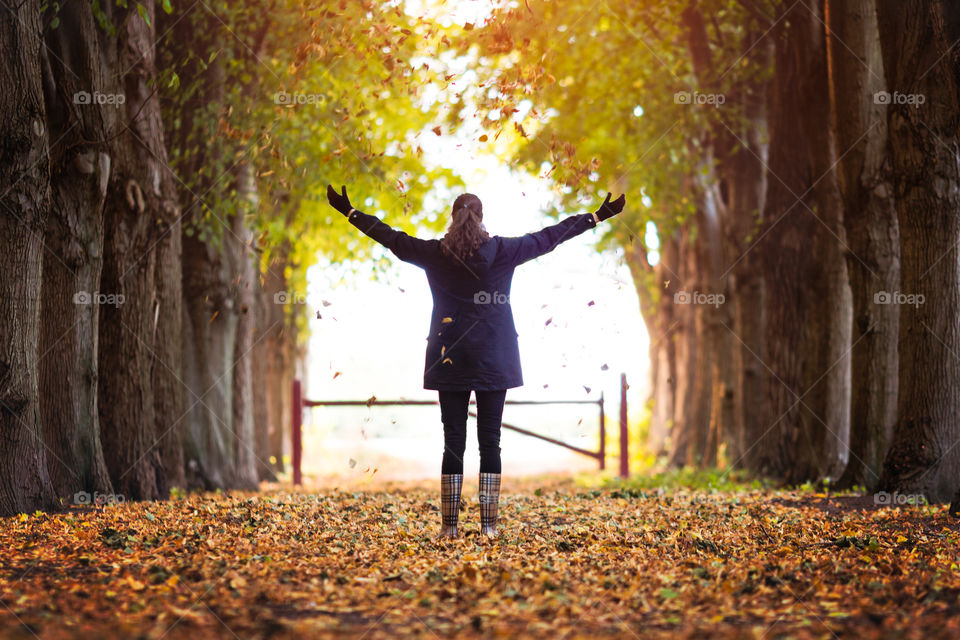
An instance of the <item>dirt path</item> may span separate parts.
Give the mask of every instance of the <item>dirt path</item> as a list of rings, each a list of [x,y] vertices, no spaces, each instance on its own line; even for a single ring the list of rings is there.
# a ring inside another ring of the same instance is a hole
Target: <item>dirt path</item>
[[[270,488],[262,493],[200,494],[161,503],[131,504],[53,515],[29,515],[5,520],[0,531],[0,636],[14,638],[145,637],[149,638],[530,637],[554,638],[635,637],[947,638],[960,636],[960,560],[955,523],[941,507],[824,511],[809,494],[758,492],[730,493],[646,492],[579,488],[566,476],[504,479],[500,540],[479,539],[476,482],[466,481],[460,540],[437,542],[439,496],[433,482],[390,482],[357,490],[344,487],[289,493]]]

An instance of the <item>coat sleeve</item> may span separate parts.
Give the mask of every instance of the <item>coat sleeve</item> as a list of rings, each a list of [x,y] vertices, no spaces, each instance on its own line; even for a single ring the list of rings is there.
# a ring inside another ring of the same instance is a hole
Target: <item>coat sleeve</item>
[[[502,237],[502,249],[510,262],[514,265],[518,265],[543,255],[551,251],[559,244],[595,227],[593,216],[589,212],[568,217],[555,225],[549,226],[539,231],[530,233],[517,237]]]
[[[349,217],[349,222],[365,234],[394,253],[401,260],[423,267],[436,252],[436,240],[425,240],[413,237],[401,231],[392,228],[374,216],[355,210]]]

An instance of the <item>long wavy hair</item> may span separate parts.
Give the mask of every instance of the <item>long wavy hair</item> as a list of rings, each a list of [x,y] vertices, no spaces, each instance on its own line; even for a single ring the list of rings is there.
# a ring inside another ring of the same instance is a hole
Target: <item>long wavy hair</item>
[[[463,260],[468,258],[482,245],[487,241],[490,237],[483,224],[482,204],[478,196],[468,193],[464,193],[456,198],[453,204],[450,224],[446,233],[440,242],[441,250],[445,255]]]

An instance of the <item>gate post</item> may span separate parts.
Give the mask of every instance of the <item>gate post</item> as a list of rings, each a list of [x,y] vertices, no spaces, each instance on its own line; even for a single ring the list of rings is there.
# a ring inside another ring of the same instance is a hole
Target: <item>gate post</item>
[[[599,401],[599,421],[600,433],[599,456],[599,470],[603,471],[605,468],[605,444],[606,438],[605,421],[604,398],[602,389]]]
[[[302,485],[301,463],[302,453],[302,414],[303,408],[301,390],[301,383],[299,379],[292,380],[292,400],[291,404],[292,418],[291,422],[292,450],[293,485]]]
[[[626,392],[628,387],[625,373],[621,373],[620,386],[620,477],[627,478],[629,474],[628,439],[627,410],[627,401]]]

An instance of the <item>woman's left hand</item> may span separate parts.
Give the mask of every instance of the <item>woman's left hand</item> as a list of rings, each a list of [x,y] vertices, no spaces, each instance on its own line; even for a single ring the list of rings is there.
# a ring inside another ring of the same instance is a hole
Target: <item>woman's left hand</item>
[[[352,208],[352,206],[346,192],[346,187],[342,185],[342,193],[337,193],[335,189],[330,185],[328,183],[327,192],[327,197],[330,205],[341,213],[347,215]]]
[[[623,211],[625,204],[625,194],[621,194],[621,196],[615,200],[611,202],[611,193],[608,192],[605,200],[600,207],[595,213],[600,221],[604,221],[615,215],[619,214]]]

